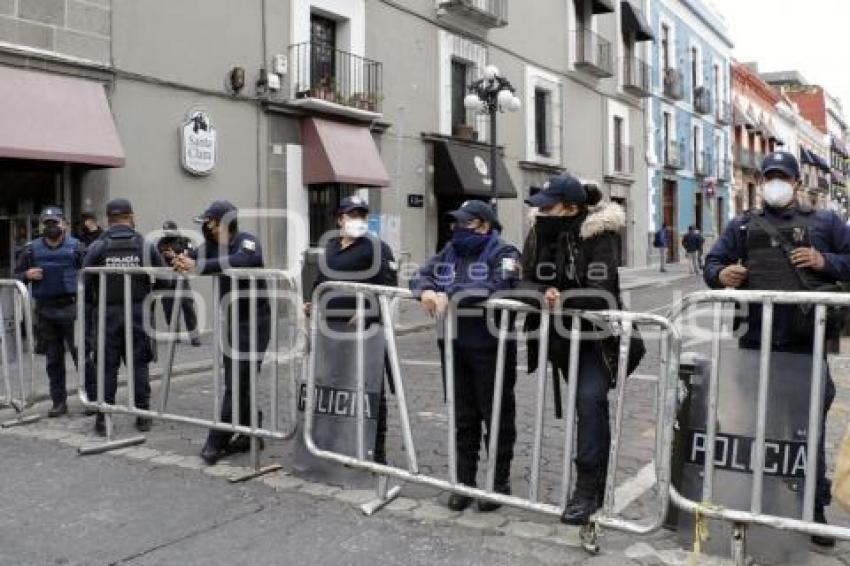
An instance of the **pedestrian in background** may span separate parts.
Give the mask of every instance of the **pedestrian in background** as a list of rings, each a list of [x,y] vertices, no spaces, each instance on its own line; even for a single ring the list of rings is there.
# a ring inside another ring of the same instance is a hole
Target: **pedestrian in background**
[[[103,230],[98,224],[95,214],[88,212],[84,212],[81,216],[81,224],[77,237],[87,248],[103,234]]]
[[[79,271],[82,266],[84,253],[84,245],[68,233],[68,226],[61,208],[49,205],[42,211],[39,219],[41,236],[26,245],[18,261],[15,271],[15,278],[31,286],[37,321],[36,332],[47,359],[46,369],[49,381],[52,404],[47,417],[57,417],[67,413],[67,403],[65,353],[69,351],[76,366],[78,361],[74,338],[74,327],[77,310],[76,300]]]
[[[688,232],[682,237],[682,245],[685,250],[688,257],[688,265],[690,274],[699,274],[701,271],[701,262],[700,257],[702,248],[704,243],[704,239],[698,232],[692,224],[688,229]]]
[[[667,250],[669,243],[668,227],[666,223],[654,234],[653,247],[657,248],[659,255],[659,271],[663,273],[666,272],[666,262]]]

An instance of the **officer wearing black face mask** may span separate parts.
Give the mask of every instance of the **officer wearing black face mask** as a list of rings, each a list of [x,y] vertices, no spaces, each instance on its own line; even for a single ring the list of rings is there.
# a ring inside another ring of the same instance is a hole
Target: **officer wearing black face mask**
[[[77,355],[74,339],[74,323],[76,316],[76,297],[78,273],[83,261],[84,245],[67,233],[67,227],[62,208],[48,205],[40,214],[41,236],[27,245],[19,258],[15,271],[15,278],[32,286],[32,294],[36,301],[37,333],[45,348],[52,406],[47,417],[56,417],[67,413],[67,404],[65,360],[66,348],[70,353],[76,365]]]
[[[751,211],[730,222],[707,256],[704,272],[705,282],[712,288],[738,288],[756,290],[802,291],[824,289],[838,281],[850,281],[850,229],[837,214],[826,210],[816,210],[794,198],[800,184],[800,170],[796,156],[786,152],[774,152],[765,156],[762,167],[764,208]],[[786,355],[813,353],[814,320],[801,315],[801,309],[795,305],[775,305],[771,348],[774,360]],[[817,522],[826,523],[824,507],[830,504],[830,483],[826,476],[824,432],[827,413],[835,396],[835,385],[827,372],[818,457],[818,473],[814,515]],[[760,305],[751,305],[748,310],[746,331],[738,342],[742,350],[760,349],[761,344],[762,310]],[[835,546],[834,538],[813,536],[811,541],[822,546]],[[827,340],[837,338],[840,328],[828,324]],[[799,375],[780,375],[772,379],[801,379]],[[780,373],[783,364],[776,364]]]
[[[622,241],[619,233],[625,226],[625,213],[619,205],[604,200],[594,185],[585,186],[570,174],[553,176],[540,191],[525,202],[540,211],[523,247],[523,274],[519,289],[528,292],[532,300],[544,308],[562,307],[583,310],[618,310],[621,305],[618,271]],[[562,523],[583,525],[601,505],[604,495],[610,439],[608,390],[616,378],[619,340],[604,329],[585,320],[580,325],[583,334],[580,346],[576,405],[577,435],[575,460],[577,475],[575,489],[561,517]],[[547,359],[552,363],[556,387],[560,386],[558,374],[566,380],[571,352],[570,337],[557,329],[570,330],[570,317],[563,317],[561,325],[551,324]],[[537,342],[529,340],[529,371],[535,370],[537,362]],[[541,315],[528,315],[525,329],[537,331]],[[556,393],[556,414],[559,410],[559,397]]]
[[[258,240],[253,234],[238,230],[237,216],[238,210],[231,202],[220,200],[213,203],[194,221],[201,224],[205,242],[196,250],[176,257],[172,263],[176,272],[219,275],[228,268],[264,268],[262,249]],[[267,284],[261,279],[257,281],[256,320],[257,343],[255,352],[250,352],[250,283],[246,278],[238,281],[238,329],[239,343],[232,346],[243,359],[236,359],[224,353],[225,390],[221,410],[221,422],[232,423],[232,380],[236,371],[239,385],[239,424],[247,426],[251,425],[250,396],[250,378],[251,364],[256,363],[258,373],[263,362],[255,358],[261,358],[267,349],[270,338],[271,313],[268,298],[263,295]],[[210,430],[200,457],[211,466],[226,455],[237,452],[247,452],[250,448],[250,438],[217,430]],[[223,275],[220,279],[220,300],[228,304],[228,296],[231,291],[231,279]],[[226,342],[232,335],[231,318],[228,312],[226,316],[227,324],[223,332]],[[262,427],[262,412],[258,419]]]
[[[417,277],[410,282],[410,287],[428,313],[434,315],[443,313],[451,299],[466,310],[486,300],[497,292],[511,288],[518,272],[519,252],[515,247],[502,241],[499,235],[501,226],[491,206],[483,201],[470,200],[449,215],[454,222],[453,234],[450,242],[421,269]],[[482,427],[489,429],[491,418],[495,381],[498,339],[487,320],[487,314],[482,308],[479,314],[458,316],[454,348],[455,399],[458,482],[475,487],[479,451],[482,438]],[[502,409],[496,459],[495,491],[510,494],[510,468],[516,436],[515,420],[516,342],[510,339],[506,347]],[[447,503],[450,509],[460,511],[473,503],[469,497],[453,494]],[[479,500],[479,511],[493,511],[500,505]],[[484,439],[489,447],[489,432]]]
[[[92,320],[86,322],[93,327],[88,333],[92,340],[91,351],[87,352],[86,391],[90,400],[96,400],[98,395],[95,366],[97,353],[95,348],[97,332],[105,332],[105,380],[104,401],[113,405],[117,389],[117,375],[121,361],[129,355],[133,356],[135,405],[139,409],[149,409],[150,391],[148,365],[152,358],[152,345],[145,331],[143,306],[146,298],[153,290],[164,286],[168,282],[156,283],[147,275],[136,275],[131,277],[132,334],[133,338],[132,352],[126,352],[125,345],[124,277],[116,274],[106,276],[106,316],[104,329],[97,329],[98,276],[87,276],[87,303],[91,306]],[[106,209],[109,225],[106,232],[88,248],[83,267],[165,267],[162,259],[153,244],[146,244],[143,236],[135,230],[134,214],[131,203],[127,199],[119,198],[107,202]],[[139,431],[150,431],[151,418],[137,416],[136,427]],[[96,414],[95,429],[99,435],[106,435],[104,414]]]

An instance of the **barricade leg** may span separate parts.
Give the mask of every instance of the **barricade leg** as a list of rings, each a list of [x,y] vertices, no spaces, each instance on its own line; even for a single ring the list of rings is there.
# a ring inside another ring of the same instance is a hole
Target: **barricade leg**
[[[0,424],[0,428],[10,428],[30,424],[41,420],[41,416],[36,414],[26,415],[25,411],[28,405],[28,397],[24,379],[23,339],[21,332],[21,321],[25,324],[28,336],[33,337],[32,312],[28,292],[22,284],[16,281],[3,281],[4,286],[12,286],[14,293],[13,309],[14,315],[13,319],[17,360],[17,369],[20,392],[20,399],[15,399],[12,390],[10,376],[10,363],[7,350],[8,344],[6,333],[4,329],[0,329],[0,347],[2,351],[0,362],[2,361],[4,382],[9,404],[15,411],[15,418]],[[33,399],[34,387],[34,355],[33,348],[29,348],[29,399]],[[5,320],[4,313],[0,304],[0,320]]]

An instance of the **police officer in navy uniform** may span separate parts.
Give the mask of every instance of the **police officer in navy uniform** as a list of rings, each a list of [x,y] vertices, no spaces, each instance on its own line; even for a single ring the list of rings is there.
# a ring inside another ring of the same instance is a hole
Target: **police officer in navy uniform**
[[[493,208],[485,202],[471,199],[449,214],[453,222],[451,241],[425,265],[410,283],[410,287],[428,313],[434,315],[445,311],[448,301],[452,300],[465,310],[489,298],[493,293],[511,288],[518,271],[520,254],[516,247],[502,241],[499,234],[501,226]],[[492,330],[498,327],[498,318],[488,323],[486,311],[482,308],[478,314],[458,316],[453,354],[457,449],[458,482],[475,487],[479,451],[482,438],[482,427],[489,429],[491,417],[497,364],[498,337]],[[516,436],[515,420],[516,342],[510,339],[506,346],[502,408],[496,459],[495,491],[510,494],[510,468]],[[472,503],[471,498],[453,494],[447,505],[453,510],[463,510]],[[478,509],[485,512],[497,509],[500,505],[479,500]],[[489,447],[489,432],[483,436]]]
[[[369,212],[368,203],[358,195],[342,199],[337,210],[337,220],[339,235],[329,239],[324,252],[324,261],[320,263],[320,270],[313,287],[313,292],[321,284],[327,281],[346,281],[394,287],[398,286],[397,266],[390,246],[369,233],[367,220]],[[333,291],[333,295],[324,306],[328,321],[340,321],[348,328],[355,329],[356,300],[354,296]],[[374,458],[375,462],[386,463],[385,441],[387,428],[387,411],[386,396],[382,385],[380,395]],[[380,321],[377,304],[367,295],[365,305],[367,325]],[[304,310],[309,316],[312,304],[307,302]],[[385,363],[386,372],[390,371],[389,363]]]
[[[233,204],[225,200],[216,200],[195,221],[201,225],[205,241],[196,251],[176,257],[173,264],[174,269],[181,273],[195,273],[207,275],[220,275],[228,268],[264,268],[262,248],[257,238],[252,234],[239,230],[237,218],[238,210]],[[241,278],[238,283],[238,329],[239,343],[233,346],[241,360],[224,353],[225,388],[221,411],[221,422],[232,423],[232,382],[235,370],[239,386],[239,424],[247,426],[251,425],[250,398],[250,378],[251,364],[255,363],[259,373],[262,362],[261,358],[267,349],[270,338],[271,313],[268,298],[263,296],[266,285],[262,279],[257,281],[256,320],[257,343],[255,352],[250,352],[250,281]],[[227,454],[249,451],[250,439],[246,436],[218,430],[210,430],[200,457],[211,466]],[[220,299],[227,305],[231,284],[230,277],[220,277]],[[230,313],[226,315],[227,324],[222,335],[227,343],[232,335]],[[261,425],[262,414],[257,415]]]
[[[799,164],[793,154],[779,151],[768,154],[764,159],[762,168],[764,208],[753,210],[731,221],[706,258],[704,278],[709,287],[797,291],[814,290],[838,281],[850,281],[850,229],[833,211],[813,209],[794,198],[801,185]],[[812,354],[814,330],[811,323],[801,324],[800,309],[794,305],[775,305],[771,350],[778,352]],[[818,475],[815,508],[815,520],[825,524],[824,508],[830,503],[830,483],[826,476],[824,434],[826,416],[835,395],[835,385],[829,376],[825,388],[824,408],[818,453]],[[762,308],[758,305],[750,305],[747,318],[747,330],[739,340],[741,349],[760,349]],[[835,540],[828,537],[812,536],[812,542],[824,546],[834,546]],[[832,339],[839,329],[828,329],[827,340]]]
[[[78,273],[83,261],[84,245],[68,233],[68,228],[62,209],[55,206],[48,206],[40,214],[41,236],[28,244],[19,258],[15,271],[15,277],[21,281],[32,285],[32,295],[36,302],[35,310],[38,321],[37,332],[45,349],[52,407],[48,412],[48,417],[57,417],[67,413],[67,403],[65,357],[66,348],[70,353],[76,365],[77,353],[74,340],[74,323],[77,311],[76,300]]]
[[[88,275],[86,300],[91,307],[91,320],[86,322],[93,327],[88,333],[92,342],[89,346],[86,374],[86,391],[90,400],[97,400],[96,361],[96,349],[97,331],[105,331],[105,380],[104,401],[110,404],[114,403],[118,384],[117,375],[121,361],[132,355],[134,367],[134,390],[136,408],[150,409],[150,390],[148,365],[152,358],[152,344],[145,331],[143,306],[146,298],[154,289],[163,286],[146,275],[131,276],[132,335],[133,339],[132,352],[126,352],[125,337],[124,277],[116,274],[106,276],[106,316],[104,329],[97,329],[98,276]],[[88,248],[83,267],[165,267],[162,259],[154,246],[145,242],[144,236],[135,230],[135,222],[132,204],[127,199],[119,198],[107,202],[108,230]],[[140,432],[148,431],[151,427],[151,418],[137,417],[135,425]],[[95,431],[101,435],[106,435],[104,415],[97,413],[95,421]]]

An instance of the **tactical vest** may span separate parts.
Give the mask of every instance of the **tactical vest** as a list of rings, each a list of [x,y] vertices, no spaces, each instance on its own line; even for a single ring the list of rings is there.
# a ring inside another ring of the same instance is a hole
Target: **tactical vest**
[[[106,245],[103,254],[103,267],[143,267],[144,239],[138,233],[124,237],[109,237],[105,239]],[[124,304],[124,277],[120,275],[108,275],[106,279],[106,300],[108,304]],[[141,302],[151,289],[150,277],[145,275],[131,276],[131,290],[132,302]]]
[[[31,245],[34,266],[43,269],[43,278],[39,281],[34,281],[32,285],[32,294],[35,299],[47,299],[61,297],[76,294],[78,271],[76,250],[79,242],[74,238],[67,235],[62,244],[55,248],[51,248],[42,237],[33,241]]]
[[[748,270],[748,277],[744,288],[754,290],[791,291],[812,290],[829,282],[811,269],[797,269],[792,265],[787,251],[783,249],[783,245],[764,230],[758,223],[751,221],[747,223],[746,244],[746,266]],[[763,211],[752,211],[751,215],[758,215],[765,222],[772,224],[793,249],[811,246],[811,230],[813,215],[811,210],[797,211],[788,218],[765,215]]]

